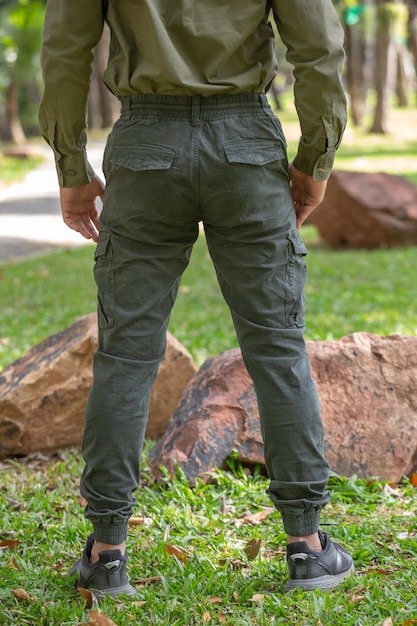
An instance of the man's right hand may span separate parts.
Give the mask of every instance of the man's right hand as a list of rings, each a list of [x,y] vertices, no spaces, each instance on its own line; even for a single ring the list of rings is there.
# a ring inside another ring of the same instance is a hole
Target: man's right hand
[[[88,184],[76,187],[61,187],[60,194],[61,209],[64,222],[70,228],[78,232],[87,239],[91,239],[96,242],[98,241],[99,221],[99,213],[96,206],[96,200],[98,196],[103,201],[104,197],[105,185],[99,177],[95,176]]]
[[[291,183],[291,188],[294,207],[297,218],[297,228],[299,228],[316,207],[321,203],[324,197],[327,184],[327,181],[316,181],[310,176],[299,170],[290,164],[289,172]]]

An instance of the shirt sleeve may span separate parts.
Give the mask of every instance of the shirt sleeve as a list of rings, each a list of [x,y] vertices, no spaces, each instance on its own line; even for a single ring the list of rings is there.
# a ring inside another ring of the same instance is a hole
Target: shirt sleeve
[[[287,48],[287,59],[294,67],[295,84],[294,88],[295,104],[300,121],[301,137],[294,165],[299,169],[317,180],[325,180],[329,177],[334,161],[336,150],[340,143],[346,124],[346,99],[341,80],[342,68],[344,60],[343,39],[343,30],[330,0],[270,0],[278,31],[283,42]]]
[[[93,171],[87,160],[86,151],[86,116],[93,49],[100,39],[104,24],[104,6],[102,0],[47,0],[42,45],[42,68],[44,83],[44,91],[39,111],[39,119],[42,135],[53,150],[54,154],[59,183],[63,187],[73,187],[86,184],[92,179]]]

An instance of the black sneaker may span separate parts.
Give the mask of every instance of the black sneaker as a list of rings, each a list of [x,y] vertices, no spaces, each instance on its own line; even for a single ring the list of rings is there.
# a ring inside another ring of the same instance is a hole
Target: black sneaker
[[[285,591],[289,591],[295,588],[309,590],[317,588],[325,590],[338,586],[346,577],[356,574],[352,557],[342,546],[330,540],[327,534],[319,530],[319,536],[323,548],[323,552],[317,552],[311,549],[305,541],[287,544],[287,560],[290,578],[285,587]]]
[[[90,558],[92,548],[94,541],[94,536],[91,534],[88,538],[81,558],[77,560],[67,574],[71,577],[77,576],[75,583],[77,587],[81,587],[90,590],[98,599],[102,599],[107,595],[114,597],[124,594],[131,596],[135,594],[135,590],[129,583],[126,572],[127,555],[123,555],[119,549],[113,550],[106,550],[99,553],[99,560],[91,565]]]

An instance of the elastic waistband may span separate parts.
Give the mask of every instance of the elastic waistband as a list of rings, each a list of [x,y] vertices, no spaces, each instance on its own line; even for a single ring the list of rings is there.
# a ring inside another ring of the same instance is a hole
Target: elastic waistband
[[[260,113],[264,110],[272,111],[265,94],[238,93],[240,94],[204,96],[184,96],[158,95],[150,94],[121,97],[121,110],[122,116],[126,115],[151,116],[166,119],[194,119],[207,120],[221,117],[238,115]]]

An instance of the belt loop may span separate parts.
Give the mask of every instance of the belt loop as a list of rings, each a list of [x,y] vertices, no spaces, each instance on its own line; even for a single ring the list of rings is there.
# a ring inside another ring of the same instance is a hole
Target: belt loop
[[[192,96],[191,103],[191,118],[192,126],[198,126],[200,122],[201,96]]]
[[[131,99],[129,96],[125,96],[121,98],[121,115],[122,115],[124,119],[131,119],[131,109],[132,111],[131,103]]]
[[[270,106],[266,94],[260,94],[259,93],[262,106],[262,108],[266,111],[270,111]]]

